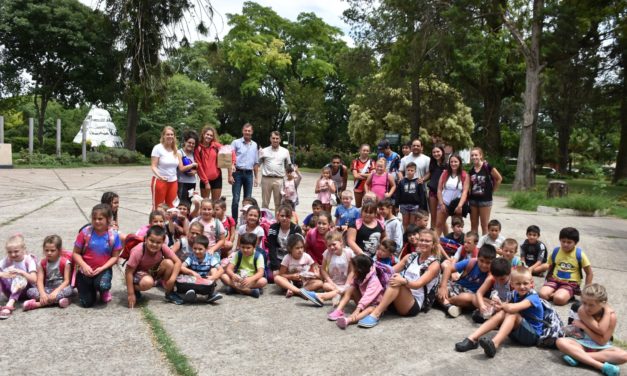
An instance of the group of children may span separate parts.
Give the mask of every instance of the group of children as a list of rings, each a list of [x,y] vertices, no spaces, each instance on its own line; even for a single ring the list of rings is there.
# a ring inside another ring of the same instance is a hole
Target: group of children
[[[396,206],[389,197],[365,194],[362,209],[353,208],[351,191],[343,191],[333,219],[326,204],[317,199],[301,228],[290,203],[277,209],[276,220],[266,217],[253,198],[244,199],[244,212],[239,225],[225,214],[225,200],[204,200],[194,209],[184,202],[175,209],[157,210],[150,213],[148,224],[133,234],[123,234],[118,227],[119,197],[108,191],[91,211],[91,222],[80,230],[74,242],[72,252],[64,251],[60,236],[52,235],[44,238],[42,260],[27,252],[23,235],[12,235],[6,242],[7,257],[0,261],[0,285],[8,300],[0,309],[0,319],[10,318],[18,300],[28,298],[23,304],[24,311],[52,305],[68,307],[75,287],[82,307],[111,301],[112,267],[123,260],[128,306],[132,308],[142,299],[142,292],[160,285],[165,292],[165,299],[176,304],[203,301],[212,304],[223,297],[217,290],[217,281],[221,280],[227,294],[238,293],[259,298],[267,284],[273,282],[284,291],[287,298],[298,296],[321,308],[328,302],[334,309],[326,316],[343,330],[352,324],[367,328],[375,326],[386,311],[393,311],[402,316],[414,316],[436,304],[451,317],[457,317],[465,310],[472,312],[472,319],[481,325],[455,346],[455,351],[464,352],[481,347],[488,357],[493,357],[507,337],[523,345],[533,346],[547,339],[547,315],[554,312],[549,303],[565,305],[581,294],[581,306],[572,308],[576,319],[569,325],[549,334],[569,365],[587,364],[607,375],[619,375],[619,364],[627,362],[627,351],[610,346],[617,314],[607,303],[607,293],[601,285],[594,283],[590,260],[578,246],[579,232],[573,227],[562,228],[559,235],[560,246],[551,251],[539,240],[540,230],[536,225],[528,226],[523,244],[501,235],[501,225],[496,219],[489,222],[487,234],[480,237],[476,232],[463,233],[463,219],[455,217],[452,221],[452,232],[441,239],[427,227],[429,215],[400,204],[401,219],[394,214]],[[547,277],[537,294],[533,275]],[[315,187],[334,194],[332,180]],[[351,299],[356,305],[350,315],[346,310]],[[496,337],[486,337],[491,330],[497,330]],[[398,190],[410,189],[401,183]],[[406,176],[412,176],[409,163]],[[582,279],[586,286],[579,290]]]

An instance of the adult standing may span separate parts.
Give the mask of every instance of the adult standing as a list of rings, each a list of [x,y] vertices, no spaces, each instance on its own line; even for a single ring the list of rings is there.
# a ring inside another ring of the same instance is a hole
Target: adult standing
[[[471,151],[470,155],[472,166],[469,172],[470,186],[469,195],[469,199],[471,219],[471,230],[477,232],[480,221],[482,234],[487,234],[489,220],[492,206],[493,194],[498,188],[502,181],[502,177],[496,168],[492,167],[484,159],[483,149],[475,146]]]
[[[367,144],[361,144],[360,150],[358,158],[352,161],[351,168],[354,180],[354,188],[355,204],[360,209],[365,189],[365,183],[371,173],[375,168],[375,162],[369,157],[370,151],[370,146]]]
[[[251,197],[253,185],[257,187],[257,178],[259,165],[258,156],[257,143],[252,140],[253,130],[252,124],[246,122],[242,129],[242,138],[234,140],[231,144],[235,155],[234,169],[229,170],[229,176],[228,180],[232,187],[232,203],[231,207],[233,219],[237,222],[240,197],[242,188],[244,191],[244,197]]]
[[[281,189],[284,178],[286,175],[286,167],[291,165],[291,161],[289,151],[280,145],[281,137],[278,131],[271,132],[270,141],[271,145],[260,150],[259,162],[261,166],[261,174],[262,208],[269,208],[270,198],[273,196],[275,212],[281,204]]]
[[[406,165],[412,162],[416,165],[416,169],[414,177],[416,177],[419,184],[423,184],[429,179],[430,175],[429,169],[430,163],[430,158],[423,154],[423,147],[420,139],[414,139],[411,143],[411,153],[401,159],[399,170],[400,180],[404,177]],[[428,207],[422,207],[419,209],[428,210]],[[423,201],[428,202],[426,196]]]
[[[178,197],[180,202],[191,204],[191,201],[189,193],[190,190],[195,190],[196,185],[197,173],[198,168],[194,167],[187,171],[182,171],[178,170]],[[186,166],[195,162],[198,165],[197,161],[194,155],[196,146],[198,143],[198,134],[192,130],[187,130],[183,132],[183,146],[178,150],[181,154],[183,163]]]
[[[212,201],[221,198],[222,186],[222,173],[217,161],[219,149],[223,146],[218,141],[218,135],[216,129],[210,125],[206,125],[201,132],[200,141],[194,152],[194,156],[198,164],[198,174],[200,182],[201,197],[208,198],[210,193]]]
[[[154,146],[151,155],[151,168],[153,175],[151,182],[151,188],[153,207],[155,211],[163,202],[172,209],[176,200],[178,191],[177,176],[177,168],[184,172],[196,168],[196,164],[192,163],[186,166],[183,165],[181,153],[177,149],[176,139],[174,129],[170,126],[165,126],[161,134],[160,143]]]
[[[347,177],[348,171],[347,167],[343,164],[340,156],[336,154],[332,156],[330,164],[325,165],[331,169],[331,178],[335,184],[336,190],[335,194],[337,199],[338,205],[341,200],[341,193],[346,190],[347,184]]]
[[[437,221],[436,227],[437,235],[446,234],[446,221],[449,216],[459,216],[464,217],[468,214],[463,210],[468,197],[469,184],[469,179],[468,175],[463,169],[462,160],[459,155],[455,154],[450,156],[448,165],[446,169],[441,175],[438,185],[437,194],[438,203],[437,208]]]
[[[438,214],[437,210],[438,202],[438,186],[442,173],[447,167],[447,159],[445,155],[444,145],[434,145],[432,149],[432,155],[429,167],[429,180],[428,184],[429,192],[429,211],[431,215],[431,228],[436,229],[437,219]],[[443,223],[446,229],[446,221]]]

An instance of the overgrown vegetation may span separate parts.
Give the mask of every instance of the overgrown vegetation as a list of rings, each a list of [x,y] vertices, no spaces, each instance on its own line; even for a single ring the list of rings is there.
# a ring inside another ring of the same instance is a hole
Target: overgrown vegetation
[[[91,151],[87,153],[87,162],[83,162],[81,156],[75,156],[67,153],[63,153],[59,156],[35,152],[31,156],[26,149],[22,149],[19,153],[14,154],[14,163],[16,167],[76,167],[100,165],[144,165],[148,163],[148,159],[141,153],[124,149],[99,147],[96,151]]]

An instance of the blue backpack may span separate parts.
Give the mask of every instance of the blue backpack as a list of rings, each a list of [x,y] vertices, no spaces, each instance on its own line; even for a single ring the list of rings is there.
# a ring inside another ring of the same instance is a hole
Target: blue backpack
[[[564,325],[558,314],[550,303],[543,299],[540,299],[543,307],[543,317],[541,318],[523,314],[523,318],[538,322],[542,322],[543,326],[542,333],[539,337],[536,346],[544,348],[556,348],[555,344],[557,339],[564,336],[564,332],[563,329]]]
[[[559,251],[560,247],[555,247],[553,251],[552,250],[551,258],[552,262],[550,267],[547,273],[547,280],[554,275],[553,274],[553,273],[556,266],[556,257]],[[583,280],[582,263],[582,252],[581,248],[577,247],[575,253],[576,251],[576,258],[578,265],[579,275]],[[562,278],[559,276],[558,274],[558,278]],[[564,277],[567,278],[569,277]]]

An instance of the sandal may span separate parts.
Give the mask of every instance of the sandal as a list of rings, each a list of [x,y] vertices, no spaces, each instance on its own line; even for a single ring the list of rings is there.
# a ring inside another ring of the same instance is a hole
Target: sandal
[[[15,307],[9,306],[3,306],[1,307],[0,308],[0,320],[8,319],[11,315],[12,313],[15,309]]]

